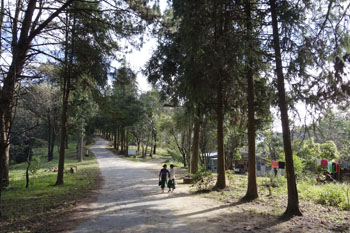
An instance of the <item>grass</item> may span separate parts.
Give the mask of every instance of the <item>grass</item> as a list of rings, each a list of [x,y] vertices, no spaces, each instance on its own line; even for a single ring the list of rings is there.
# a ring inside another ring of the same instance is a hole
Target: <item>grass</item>
[[[329,227],[333,226],[332,230],[341,231],[345,227],[350,230],[350,226],[348,218],[349,214],[350,190],[350,184],[338,183],[333,183],[316,185],[315,179],[304,179],[298,181],[299,205],[301,210],[306,218],[316,222],[324,224]],[[266,177],[257,177],[259,198],[250,203],[247,203],[244,208],[251,213],[279,217],[283,214],[286,209],[288,199],[287,195],[286,178],[280,176],[276,178]],[[246,194],[248,177],[245,175],[229,174],[227,178],[228,187],[222,191],[213,191],[206,193],[198,192],[198,186],[193,189],[193,193],[200,193],[199,195],[226,203],[239,203],[241,199]]]
[[[87,191],[93,188],[96,184],[99,173],[98,165],[94,156],[85,157],[83,162],[78,163],[76,159],[75,149],[75,145],[70,145],[70,148],[66,150],[65,163],[64,185],[58,186],[54,186],[58,172],[46,171],[51,167],[57,167],[58,161],[58,154],[56,150],[53,161],[47,163],[46,149],[34,149],[34,160],[39,160],[37,163],[38,169],[34,176],[31,176],[29,188],[25,189],[25,177],[26,163],[23,163],[10,166],[10,186],[3,191],[2,207],[5,216],[0,222],[0,232],[48,232],[53,231],[56,221],[70,211],[75,204],[85,196]],[[77,173],[69,173],[70,166],[77,166]]]

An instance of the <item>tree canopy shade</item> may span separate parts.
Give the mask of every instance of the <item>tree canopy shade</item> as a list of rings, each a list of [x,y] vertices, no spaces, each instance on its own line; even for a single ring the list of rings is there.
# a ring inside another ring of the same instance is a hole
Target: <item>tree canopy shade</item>
[[[288,206],[285,215],[300,215],[293,162],[293,155],[290,132],[289,112],[299,100],[313,107],[328,103],[332,100],[339,100],[344,97],[345,89],[344,82],[339,76],[348,59],[347,54],[349,27],[344,25],[349,16],[348,12],[349,4],[339,1],[310,1],[306,2],[282,0],[265,2],[259,1],[251,1],[235,2],[222,0],[216,1],[174,1],[171,10],[166,16],[165,21],[169,27],[163,31],[159,47],[149,62],[146,73],[150,82],[161,89],[163,95],[176,102],[190,103],[192,109],[196,106],[202,106],[214,113],[217,126],[218,176],[216,188],[225,188],[224,122],[226,116],[237,110],[248,114],[249,168],[247,199],[253,199],[257,197],[255,174],[255,130],[270,118],[268,113],[271,105],[279,105],[281,116],[288,185]],[[325,91],[328,84],[332,86],[331,90]],[[340,69],[332,69],[332,62]],[[270,96],[273,87],[275,94]],[[331,47],[333,41],[337,48]],[[343,89],[337,87],[341,82]]]
[[[144,1],[135,2],[127,1],[104,1],[100,2],[71,0],[61,2],[55,1],[41,1],[33,0],[25,1],[19,0],[14,3],[2,1],[1,10],[1,57],[5,59],[1,63],[1,69],[4,74],[0,94],[0,111],[1,129],[0,152],[0,181],[5,180],[5,185],[8,184],[9,141],[13,110],[15,103],[17,89],[22,79],[32,77],[33,61],[41,61],[47,59],[52,59],[61,63],[65,67],[64,78],[68,74],[72,76],[78,71],[77,67],[82,68],[89,68],[89,75],[91,75],[102,84],[102,78],[106,78],[107,70],[106,56],[111,55],[111,46],[116,48],[115,38],[122,37],[129,37],[139,33],[155,16],[154,11],[147,6]],[[69,91],[71,83],[69,78],[62,82],[66,104],[69,97]],[[64,44],[64,49],[60,51],[57,46]],[[93,59],[86,59],[89,55],[93,54]],[[60,178],[58,183],[63,183],[63,178]],[[83,47],[83,43],[87,43],[88,47]],[[84,59],[78,59],[79,53]],[[68,111],[64,106],[62,112]],[[60,171],[63,167],[63,162],[61,162]],[[66,132],[61,132],[62,137]],[[81,47],[77,47],[80,42]]]

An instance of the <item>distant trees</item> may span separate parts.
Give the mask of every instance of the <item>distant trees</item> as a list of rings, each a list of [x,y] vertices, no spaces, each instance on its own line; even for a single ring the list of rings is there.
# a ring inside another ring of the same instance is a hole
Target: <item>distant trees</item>
[[[57,184],[63,184],[64,149],[66,142],[66,133],[67,111],[70,99],[70,90],[78,83],[74,82],[84,75],[97,81],[89,84],[103,86],[107,76],[109,59],[115,49],[119,49],[114,38],[129,38],[133,35],[140,33],[156,16],[157,12],[142,2],[119,1],[115,2],[111,1],[102,8],[99,2],[87,2],[76,0],[69,0],[61,2],[53,1],[41,1],[33,0],[25,1],[19,0],[14,2],[1,1],[0,13],[1,57],[1,69],[2,73],[0,95],[0,121],[1,125],[0,146],[0,182],[9,185],[8,172],[10,135],[14,114],[14,108],[18,98],[19,90],[23,80],[44,77],[40,75],[38,64],[49,61],[62,69],[59,75],[63,80],[55,80],[62,86],[63,99],[60,140],[61,145],[60,156],[59,173]],[[49,120],[52,131],[54,123],[51,115]],[[50,141],[57,135],[50,132]],[[52,152],[49,152],[49,159],[51,159]],[[98,95],[96,90],[94,97]],[[49,143],[52,149],[53,143]],[[83,87],[85,83],[80,83]],[[96,88],[91,86],[87,88]]]
[[[218,153],[218,176],[216,187],[221,189],[225,187],[225,145],[229,144],[223,135],[234,132],[231,138],[235,138],[245,144],[238,136],[242,131],[248,135],[249,165],[247,199],[253,199],[258,196],[256,183],[255,164],[255,140],[256,130],[265,128],[271,120],[269,110],[271,106],[279,106],[283,132],[283,150],[273,148],[274,141],[269,142],[266,149],[277,159],[284,150],[288,187],[288,205],[285,215],[300,215],[297,190],[293,162],[293,156],[289,114],[299,100],[315,107],[327,102],[332,94],[336,100],[340,91],[337,87],[333,72],[327,68],[326,54],[339,60],[340,54],[344,55],[345,46],[340,46],[340,40],[348,41],[349,29],[342,26],[348,16],[347,7],[339,1],[326,4],[326,1],[317,2],[269,1],[270,2],[252,1],[235,2],[222,0],[218,1],[186,2],[173,0],[173,10],[167,13],[164,21],[168,27],[162,31],[160,45],[148,64],[146,73],[153,84],[169,99],[188,104],[195,114],[196,105],[206,106],[206,115],[210,115],[216,123],[216,149]],[[327,92],[324,83],[319,78],[320,76],[310,74],[315,69],[324,79],[330,78],[329,82],[334,84],[334,90]],[[337,52],[328,50],[331,41],[336,42]],[[246,122],[241,132],[232,130],[239,127],[242,122]],[[232,117],[231,126],[226,127],[226,117]],[[340,14],[331,14],[333,5]],[[194,143],[199,128],[196,124],[194,136]],[[321,22],[314,22],[317,17],[322,18]],[[191,166],[196,170],[196,159]],[[328,39],[324,36],[328,34],[332,34]],[[336,37],[338,32],[342,39]],[[319,64],[323,64],[322,68],[318,68]],[[229,155],[234,154],[230,149]],[[193,152],[198,148],[192,148]],[[344,87],[342,93],[346,92]],[[305,89],[310,87],[310,91]]]

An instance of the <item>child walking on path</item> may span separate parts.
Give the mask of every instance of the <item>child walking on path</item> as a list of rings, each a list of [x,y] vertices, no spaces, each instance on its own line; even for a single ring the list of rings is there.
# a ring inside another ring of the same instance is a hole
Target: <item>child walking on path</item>
[[[167,184],[167,177],[170,178],[170,174],[168,170],[167,171],[167,166],[168,165],[164,164],[162,169],[160,170],[159,177],[159,185],[161,186],[162,192],[163,193],[164,193],[164,189],[166,184]]]
[[[170,175],[168,183],[168,188],[169,188],[168,192],[173,192],[175,188],[175,171],[174,166],[172,163],[170,166],[170,172],[169,170]]]

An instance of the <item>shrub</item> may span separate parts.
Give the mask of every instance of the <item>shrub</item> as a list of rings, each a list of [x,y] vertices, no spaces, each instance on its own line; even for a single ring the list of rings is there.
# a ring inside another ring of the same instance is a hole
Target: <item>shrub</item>
[[[167,152],[172,158],[173,161],[180,162],[182,163],[183,162],[183,158],[180,153],[177,152],[173,150],[168,149]]]
[[[320,192],[317,202],[321,204],[324,204],[332,206],[340,206],[342,202],[345,202],[345,197],[343,194],[343,190],[342,190],[338,188],[334,185],[325,185],[325,189]]]
[[[286,179],[285,177],[278,174],[277,173],[277,177],[276,175],[275,177],[273,173],[269,173],[269,183],[266,184],[268,185],[275,188],[278,187],[283,187],[286,183]]]
[[[234,170],[227,170],[226,172],[226,176],[229,182],[229,186],[230,185],[234,184],[234,174],[235,174]]]
[[[214,184],[215,178],[214,180],[214,176],[210,171],[204,170],[206,169],[202,166],[198,172],[194,174],[190,174],[189,176],[191,177],[195,187],[196,187],[197,191],[202,191],[207,190]]]

